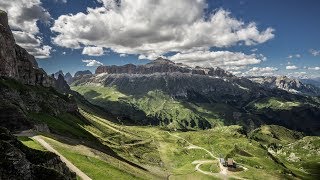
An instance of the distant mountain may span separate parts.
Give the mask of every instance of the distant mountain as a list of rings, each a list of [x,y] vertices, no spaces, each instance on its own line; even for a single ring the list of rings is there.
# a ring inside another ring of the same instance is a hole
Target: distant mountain
[[[269,88],[278,88],[287,91],[291,93],[302,94],[314,96],[319,96],[320,94],[320,88],[319,88],[315,86],[304,82],[308,82],[306,81],[302,82],[301,80],[289,78],[285,76],[280,76],[276,77],[249,77],[247,78],[262,85]]]
[[[320,133],[320,127],[318,119],[320,118],[319,101],[303,96],[275,88],[265,87],[246,78],[233,76],[232,74],[220,68],[212,68],[190,67],[182,64],[178,64],[165,59],[160,58],[145,65],[103,66],[98,67],[95,75],[79,77],[75,77],[72,89],[77,91],[83,95],[92,103],[102,107],[130,123],[139,124],[160,124],[165,127],[176,129],[204,129],[209,128],[223,124],[227,125],[236,124],[242,125],[248,130],[258,127],[262,124],[275,124],[302,131],[309,133]],[[305,120],[301,124],[301,119]]]
[[[55,79],[58,79],[59,75],[62,75],[64,78],[64,74],[62,70],[60,70],[54,74]]]
[[[64,78],[67,83],[70,84],[72,83],[72,78],[73,78],[71,74],[69,72],[65,74]]]
[[[320,88],[320,77],[316,78],[304,79],[299,79],[300,81],[306,84],[310,84],[315,86],[319,88]]]
[[[86,75],[92,75],[92,72],[88,70],[83,70],[85,71],[77,71],[74,76],[75,77],[83,76]]]

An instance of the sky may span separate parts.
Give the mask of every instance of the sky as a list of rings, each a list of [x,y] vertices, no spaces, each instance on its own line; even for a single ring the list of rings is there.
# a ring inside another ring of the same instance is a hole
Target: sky
[[[311,78],[320,77],[320,0],[314,0],[259,0],[132,0],[13,0],[0,2],[0,9],[8,11],[9,23],[17,43],[36,57],[40,66],[50,74],[62,70],[73,74],[77,71],[89,69],[94,72],[97,66],[104,65],[145,64],[158,57],[162,57],[191,66],[216,67],[221,67],[239,76],[267,76],[284,75],[299,78]]]

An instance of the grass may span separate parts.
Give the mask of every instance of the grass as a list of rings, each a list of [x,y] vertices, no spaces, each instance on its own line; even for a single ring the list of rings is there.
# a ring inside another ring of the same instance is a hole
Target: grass
[[[28,137],[25,137],[21,136],[19,137],[18,138],[19,142],[20,141],[26,146],[30,148],[42,151],[46,151],[46,149],[37,142],[32,139]]]
[[[203,129],[210,128],[213,124],[217,123],[218,118],[203,118],[191,108],[187,107],[184,103],[174,99],[158,90],[148,92],[145,96],[140,96],[138,97],[126,95],[120,92],[114,87],[86,86],[75,86],[71,88],[81,94],[93,104],[100,106],[113,113],[119,116],[126,115],[137,124],[147,124],[157,125],[171,129]]]
[[[34,113],[30,113],[29,116],[31,119],[39,123],[43,123],[47,124],[50,130],[54,133],[65,136],[72,137],[80,139],[87,139],[91,140],[95,139],[92,135],[82,128],[85,125],[90,123],[80,119],[74,115],[69,114],[67,113],[60,115],[57,117],[41,113],[38,114]]]
[[[259,178],[266,179],[277,179],[290,178],[289,174],[291,171],[301,178],[310,179],[314,177],[308,173],[317,174],[317,159],[316,155],[319,144],[318,138],[308,137],[302,138],[302,135],[298,133],[279,126],[263,126],[247,136],[243,131],[242,126],[220,126],[213,129],[183,132],[179,131],[174,131],[170,134],[165,130],[160,127],[144,126],[131,126],[121,125],[111,121],[88,110],[79,109],[82,118],[69,114],[65,114],[58,117],[53,117],[41,114],[31,116],[42,122],[47,123],[50,129],[59,134],[77,139],[88,139],[92,138],[97,140],[105,146],[110,148],[123,158],[146,168],[149,172],[142,172],[134,167],[103,154],[81,145],[70,145],[48,139],[48,142],[71,161],[75,163],[81,169],[92,176],[100,177],[139,178],[150,177],[146,179],[150,179],[157,177],[165,178],[170,175],[170,179],[212,179],[213,177],[195,172],[195,165],[191,163],[197,160],[214,160],[208,153],[200,149],[188,149],[189,144],[185,140],[197,146],[203,147],[211,152],[216,156],[231,157],[239,164],[247,168],[247,171],[234,172],[234,175],[242,178],[253,179],[259,174]],[[283,144],[282,151],[286,151],[286,155],[276,155],[280,162],[277,162],[271,158],[267,150],[261,145],[265,140],[266,144],[279,143]],[[297,156],[302,157],[312,152],[311,157],[303,158],[303,162],[288,162],[289,152],[294,152]],[[217,167],[209,164],[204,164],[200,168],[205,171],[217,172]],[[103,170],[110,173],[106,176],[101,175],[100,169],[105,169]],[[126,177],[120,176],[123,172],[127,172]],[[301,148],[305,145],[310,145],[307,149]],[[301,166],[306,172],[300,169]],[[98,164],[99,169],[95,169]],[[285,167],[280,163],[284,163]],[[174,137],[178,136],[182,138]]]
[[[275,110],[289,110],[293,108],[294,107],[298,107],[302,104],[299,102],[291,101],[287,101],[283,99],[277,98],[273,98],[273,97],[271,98],[267,98],[254,103],[254,108],[256,108],[258,110],[269,108]]]
[[[60,153],[70,161],[77,167],[89,176],[90,178],[99,180],[108,179],[142,179],[143,175],[140,174],[141,177],[136,176],[134,173],[138,174],[140,172],[138,170],[129,170],[128,165],[124,165],[124,164],[116,160],[109,157],[109,161],[114,161],[111,163],[104,160],[103,159],[101,154],[95,154],[98,153],[84,146],[73,146],[65,144],[49,138],[45,138],[46,142],[47,142],[51,145]],[[132,175],[130,171],[134,171]]]

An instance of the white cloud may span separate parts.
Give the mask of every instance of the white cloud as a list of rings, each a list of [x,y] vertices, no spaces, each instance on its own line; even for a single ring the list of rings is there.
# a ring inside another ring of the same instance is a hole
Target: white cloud
[[[62,55],[66,55],[66,52],[62,52]]]
[[[102,47],[85,47],[82,52],[82,54],[92,56],[100,56],[104,55],[104,51]]]
[[[219,51],[214,52],[208,51],[195,51],[197,52],[183,53],[178,53],[168,58],[173,61],[186,64],[187,65],[192,66],[213,67],[219,67],[224,68],[228,70],[238,70],[248,65],[258,64],[262,61],[259,56],[254,54],[248,55],[239,52]]]
[[[310,49],[309,52],[314,56],[319,56],[320,54],[320,50]]]
[[[82,62],[87,63],[86,66],[90,67],[95,66],[100,66],[104,64],[96,60],[82,60]]]
[[[276,71],[278,71],[278,68],[272,67],[254,67],[252,68],[247,71],[241,74],[244,76],[274,76]]]
[[[53,0],[57,3],[67,3],[67,0]]]
[[[309,67],[308,70],[320,70],[320,67]]]
[[[299,54],[293,54],[295,55],[290,55],[286,58],[290,59],[297,58],[301,58],[301,55]]]
[[[51,30],[59,35],[53,38],[53,42],[60,46],[70,48],[80,48],[84,46],[96,46],[110,49],[120,54],[137,54],[149,59],[153,59],[169,52],[179,52],[184,53],[191,50],[196,51],[203,50],[207,50],[211,47],[227,47],[243,43],[248,46],[266,42],[274,37],[272,27],[262,31],[259,31],[255,23],[251,23],[247,24],[240,20],[233,18],[230,13],[222,9],[211,12],[210,16],[206,17],[206,12],[207,5],[205,0],[159,0],[155,1],[135,0],[136,1],[128,0],[116,1],[122,4],[117,4],[111,0],[98,0],[105,6],[96,8],[88,8],[86,13],[81,12],[74,15],[61,15],[55,22]]]
[[[255,52],[259,50],[256,48],[253,49],[251,49],[251,52]]]
[[[51,19],[49,12],[44,9],[40,0],[12,0],[8,1],[0,1],[0,9],[5,10],[8,14],[10,28],[13,30],[13,34],[16,40],[16,43],[26,49],[29,53],[33,55],[37,58],[45,58],[50,57],[50,53],[51,47],[47,46],[48,45],[43,45],[43,40],[39,35],[40,33],[37,24],[40,21],[44,23],[49,24]]]
[[[286,69],[289,70],[294,70],[298,69],[298,67],[294,65],[290,65],[292,66],[286,66]]]
[[[121,54],[118,56],[123,57],[127,57],[127,54]]]

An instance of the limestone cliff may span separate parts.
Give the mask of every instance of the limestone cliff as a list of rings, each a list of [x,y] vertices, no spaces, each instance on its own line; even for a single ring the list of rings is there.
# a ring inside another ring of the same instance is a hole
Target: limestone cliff
[[[40,68],[39,68],[34,56],[30,55],[27,51],[15,43],[15,40],[8,24],[8,17],[5,12],[0,10],[0,70],[0,76],[12,78],[17,80],[27,85],[41,85],[47,87],[53,87],[55,84],[54,79],[46,74],[46,72]]]

